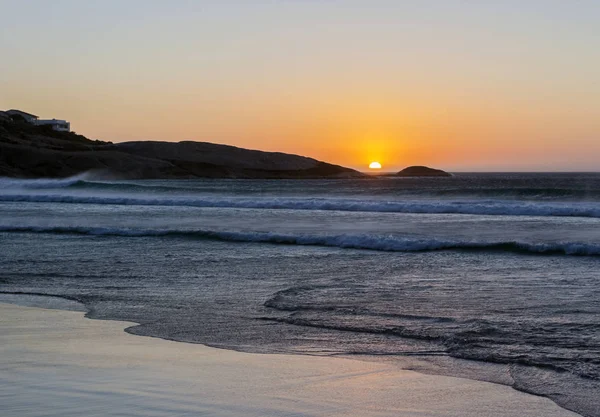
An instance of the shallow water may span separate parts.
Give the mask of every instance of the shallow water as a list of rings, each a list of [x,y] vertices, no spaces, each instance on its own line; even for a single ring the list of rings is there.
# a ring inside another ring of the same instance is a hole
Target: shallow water
[[[66,311],[27,308],[0,303],[0,399],[3,417],[153,416],[270,417],[292,416],[331,417],[361,416],[366,417],[514,417],[573,417],[577,414],[562,409],[547,399],[516,392],[508,387],[464,379],[425,375],[402,370],[393,365],[335,358],[300,355],[258,355],[129,335],[122,330],[132,324],[128,322],[87,320],[82,314]],[[61,307],[56,297],[10,295],[11,302],[41,302],[44,307]]]
[[[0,291],[61,295],[85,302],[92,316],[140,322],[131,332],[248,351],[367,355],[371,358],[414,358],[427,363],[424,370],[495,381],[552,398],[561,405],[590,416],[600,416],[600,180],[599,174],[459,174],[452,178],[292,181],[220,180],[97,182],[85,177],[62,180],[0,180]]]

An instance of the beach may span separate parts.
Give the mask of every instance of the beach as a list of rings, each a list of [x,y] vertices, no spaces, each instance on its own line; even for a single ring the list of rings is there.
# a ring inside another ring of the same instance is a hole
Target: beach
[[[251,354],[316,356],[354,359],[421,373],[500,384],[511,394],[518,391],[552,400],[561,407],[588,417],[600,417],[600,334],[597,272],[600,267],[600,176],[596,174],[504,174],[459,174],[446,178],[396,178],[375,180],[206,180],[110,181],[75,178],[26,180],[0,179],[0,302],[32,297],[31,306],[81,310],[88,318],[121,322],[116,332],[168,340]],[[293,394],[278,393],[279,397],[320,404],[320,398],[343,404],[343,410],[380,407],[384,410],[405,410],[410,401],[387,402],[405,384],[382,371],[376,378],[349,378],[336,365],[320,377],[344,381],[344,390],[374,389],[367,398],[352,394],[355,405],[319,386],[313,390],[300,373],[283,381],[272,370],[267,384],[234,379],[212,395],[228,404],[243,391],[245,400],[262,396],[243,387],[261,387],[263,393],[277,393],[279,386],[298,382]],[[461,393],[441,395],[433,409],[443,410],[455,400],[460,416],[470,397],[493,398],[487,395]],[[113,392],[128,393],[138,388],[110,385],[128,379],[112,371],[92,379],[107,382]],[[176,404],[187,388],[180,387],[160,397]],[[163,371],[147,364],[138,380],[153,380],[150,370],[163,376]],[[64,352],[61,340],[41,337],[45,344]],[[159,386],[178,386],[180,372]],[[263,400],[254,405],[257,415],[266,413]],[[155,358],[158,363],[181,353],[168,353]],[[381,371],[361,363],[360,372]],[[31,408],[43,410],[46,399]],[[97,321],[84,320],[87,326],[97,326]],[[85,366],[97,360],[86,356]],[[277,403],[273,412],[287,408]]]
[[[548,399],[519,392],[506,386],[451,377],[426,375],[398,369],[392,365],[339,358],[292,355],[243,353],[198,345],[132,335],[122,331],[133,323],[85,319],[83,312],[39,308],[0,303],[0,373],[1,399],[4,416],[117,416],[130,415],[163,416],[203,415],[212,416],[417,416],[532,416],[565,417],[578,415],[561,408]]]
[[[0,417],[159,416],[553,417],[562,416],[600,417],[600,68],[600,1],[209,1],[70,1],[3,2],[0,92]]]

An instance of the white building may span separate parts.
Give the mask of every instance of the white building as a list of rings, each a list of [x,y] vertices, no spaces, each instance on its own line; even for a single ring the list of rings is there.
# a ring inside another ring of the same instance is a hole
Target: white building
[[[69,132],[70,130],[70,123],[64,120],[50,119],[52,120],[37,120],[32,123],[39,126],[44,125],[50,125],[54,131],[62,131]]]
[[[55,119],[39,119],[38,116],[14,109],[12,109],[5,112],[8,116],[18,116],[25,120],[25,121],[34,125],[43,126],[51,126],[52,129],[56,131],[70,132],[70,124],[68,121]]]

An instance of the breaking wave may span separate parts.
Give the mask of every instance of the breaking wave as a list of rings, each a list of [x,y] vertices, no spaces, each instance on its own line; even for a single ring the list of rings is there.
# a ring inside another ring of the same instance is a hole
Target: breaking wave
[[[0,177],[0,189],[50,189],[67,188],[79,184],[94,184],[86,180],[91,178],[92,174],[87,172],[74,176],[61,179],[49,179],[45,178],[39,179],[27,179],[5,178]]]
[[[108,194],[104,195],[80,194],[54,194],[2,193],[0,197],[0,202],[21,202],[120,205],[155,206],[183,206],[205,208],[283,209],[292,210],[313,210],[392,213],[444,214],[494,215],[515,216],[547,216],[600,218],[600,203],[552,203],[505,201],[391,201],[377,200],[367,201],[354,199],[332,198],[316,198],[262,197],[255,198],[241,197],[230,198],[185,196],[155,196],[142,194],[137,196]]]
[[[439,239],[422,239],[391,235],[347,234],[332,235],[279,233],[271,232],[255,232],[223,231],[203,229],[144,229],[89,227],[77,226],[34,226],[0,225],[0,232],[9,233],[28,233],[67,234],[99,236],[136,237],[174,237],[208,239],[235,242],[247,242],[331,247],[396,252],[410,252],[433,251],[459,249],[466,250],[522,252],[526,253],[589,256],[600,256],[600,244],[576,242],[534,243],[514,241],[458,241]]]

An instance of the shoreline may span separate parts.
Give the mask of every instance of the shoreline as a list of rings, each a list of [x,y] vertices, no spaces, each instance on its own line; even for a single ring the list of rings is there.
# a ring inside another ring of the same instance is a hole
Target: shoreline
[[[560,407],[549,399],[524,393],[504,385],[446,376],[430,375],[401,369],[391,364],[344,358],[281,354],[253,354],[155,338],[135,336],[123,330],[138,323],[107,320],[86,320],[84,312],[16,305],[0,299],[0,370],[0,383],[6,392],[4,403],[9,415],[29,416],[52,415],[80,415],[84,407],[87,415],[120,415],[129,413],[137,415],[208,414],[219,416],[278,416],[282,415],[343,416],[349,415],[376,416],[531,416],[566,417],[579,415]]]

